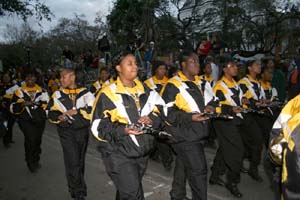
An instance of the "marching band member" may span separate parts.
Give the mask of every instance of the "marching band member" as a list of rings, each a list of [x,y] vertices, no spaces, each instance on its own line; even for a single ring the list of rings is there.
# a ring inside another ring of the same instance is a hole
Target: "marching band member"
[[[132,128],[130,125],[139,124],[156,128],[160,127],[161,122],[158,111],[164,106],[164,102],[157,92],[150,89],[137,79],[138,69],[135,58],[132,54],[122,55],[116,67],[118,73],[118,77],[116,81],[110,85],[103,88],[99,94],[94,105],[93,116],[91,130],[93,134],[99,141],[102,157],[107,173],[112,180],[117,190],[116,199],[121,200],[125,199],[130,200],[144,200],[144,195],[142,185],[142,179],[147,166],[148,156],[149,151],[153,148],[153,136],[144,133],[143,131]]]
[[[108,68],[104,67],[100,69],[100,71],[99,80],[98,80],[91,86],[90,91],[95,95],[93,96],[97,96],[98,92],[104,87],[110,84],[112,79],[109,79],[109,72]]]
[[[218,98],[220,107],[217,108],[217,112],[231,115],[234,117],[232,120],[218,119],[213,121],[214,127],[217,133],[217,137],[219,145],[214,161],[212,168],[212,173],[210,178],[209,183],[213,185],[217,184],[218,185],[224,186],[236,197],[241,198],[242,194],[239,190],[237,186],[239,182],[240,178],[240,171],[242,164],[244,153],[244,146],[241,134],[241,126],[243,118],[241,114],[241,108],[244,100],[242,97],[243,93],[236,82],[235,83],[234,77],[237,76],[238,71],[236,63],[232,61],[228,61],[228,62],[224,64],[223,69],[224,76],[217,82],[214,88],[214,93]],[[220,177],[226,169],[226,176],[227,182],[225,183]]]
[[[181,61],[182,71],[179,72],[178,75],[170,79],[161,93],[164,100],[167,106],[167,129],[170,134],[172,134],[176,141],[172,146],[176,153],[176,161],[172,189],[170,193],[172,199],[184,199],[186,194],[185,187],[185,179],[187,178],[192,190],[192,198],[196,200],[203,200],[207,199],[207,169],[206,160],[204,152],[204,141],[208,134],[206,121],[210,118],[204,116],[202,112],[209,112],[215,110],[210,106],[205,106],[204,92],[202,88],[201,81],[197,75],[200,69],[198,56],[194,53],[183,53]]]
[[[244,142],[248,151],[250,155],[250,166],[248,174],[255,180],[261,183],[263,180],[258,171],[258,166],[260,163],[264,141],[266,143],[268,139],[272,126],[272,122],[269,117],[264,114],[260,114],[256,112],[252,113],[248,113],[244,115],[244,120],[245,130],[243,136]],[[243,92],[245,97],[249,100],[248,107],[254,110],[263,110],[267,102],[264,91],[259,82],[257,77],[261,72],[261,66],[259,62],[255,60],[252,60],[247,63],[248,74],[243,78],[239,81],[239,85]]]
[[[62,147],[66,174],[68,186],[71,197],[77,200],[84,200],[84,198],[87,194],[87,187],[84,179],[85,157],[88,143],[89,133],[89,129],[92,107],[95,97],[89,90],[83,87],[78,87],[76,77],[75,71],[71,69],[62,69],[60,76],[61,88],[54,93],[47,107],[49,121],[53,123],[57,124],[57,129]]]
[[[272,130],[272,138],[280,137],[277,143],[272,144],[272,139],[269,151],[273,152],[277,156],[279,157],[282,164],[282,173],[281,177],[282,189],[281,187],[282,193],[281,199],[288,200],[295,200],[300,198],[300,189],[299,184],[300,174],[299,170],[300,164],[299,159],[300,155],[299,146],[300,142],[299,137],[300,139],[299,123],[300,125],[300,95],[297,95],[285,105],[277,119],[274,124]]]
[[[168,79],[166,76],[167,74],[167,67],[165,63],[161,61],[153,61],[152,66],[152,74],[153,76],[145,81],[145,84],[151,89],[157,91],[159,94],[166,83],[167,83]],[[171,165],[173,161],[173,155],[172,150],[169,144],[167,144],[163,141],[156,140],[155,143],[155,147],[154,151],[149,155],[151,159],[159,161],[160,158],[164,168],[168,171],[170,171],[172,166]]]
[[[12,81],[9,73],[5,73],[3,76],[3,81],[1,85],[0,83],[0,111],[2,114],[4,118],[7,123],[6,130],[7,133],[3,136],[3,143],[6,148],[10,148],[11,143],[15,143],[12,139],[13,135],[13,126],[15,122],[15,118],[11,112],[10,111],[10,106],[11,100],[15,91],[20,87]]]
[[[18,116],[19,120],[19,124],[20,128],[24,135],[25,139],[25,158],[28,167],[31,172],[35,173],[41,166],[39,162],[40,160],[41,148],[42,136],[45,128],[46,116],[45,109],[49,100],[48,93],[38,85],[36,83],[37,76],[35,71],[27,71],[25,74],[25,82],[20,88],[16,90],[12,98],[10,109],[12,113]]]

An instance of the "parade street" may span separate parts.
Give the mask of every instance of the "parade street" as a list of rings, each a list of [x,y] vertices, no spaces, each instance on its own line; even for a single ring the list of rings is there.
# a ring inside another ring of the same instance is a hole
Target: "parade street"
[[[14,127],[14,134],[13,138],[15,142],[10,149],[5,149],[1,144],[0,151],[1,168],[0,173],[0,200],[70,200],[66,182],[62,150],[56,130],[54,125],[48,124],[44,133],[42,145],[41,163],[42,167],[38,172],[34,174],[30,173],[24,160],[24,153],[23,136],[17,124]],[[97,150],[97,143],[91,135],[86,157],[85,174],[88,191],[87,200],[111,200],[115,199],[115,190],[112,182],[106,173],[101,158],[100,154]],[[144,192],[146,200],[166,200],[170,199],[169,194],[171,187],[173,172],[166,172],[160,163],[150,161],[146,173],[143,180]],[[254,182],[247,174],[242,174],[241,182],[239,186],[245,200],[271,200],[275,199],[270,187],[270,185],[263,168],[261,164],[259,169],[264,179],[263,183]],[[213,200],[223,200],[234,199],[228,190],[223,187],[208,185],[208,199]],[[206,153],[209,172],[215,154],[215,150],[210,148],[206,148]],[[189,186],[187,186],[188,193],[188,197],[191,197]]]

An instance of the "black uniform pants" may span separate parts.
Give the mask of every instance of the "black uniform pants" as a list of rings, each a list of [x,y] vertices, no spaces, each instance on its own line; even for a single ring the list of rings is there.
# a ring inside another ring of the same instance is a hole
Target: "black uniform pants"
[[[222,174],[223,176],[225,169],[227,173],[226,175],[228,183],[238,183],[240,178],[240,167],[241,169],[244,153],[244,146],[240,131],[241,119],[236,118],[232,120],[215,120],[214,123],[215,130],[216,130],[219,147],[216,154],[212,168],[212,173],[211,178],[219,178]]]
[[[209,135],[208,140],[209,143],[213,143],[216,139],[217,137],[215,129],[213,125],[213,121],[211,120],[209,121],[208,122],[208,131]]]
[[[3,142],[4,144],[8,144],[12,142],[13,131],[13,127],[15,122],[15,117],[11,115],[8,115],[7,120],[7,132],[5,136],[3,138]]]
[[[269,143],[270,135],[273,125],[274,121],[271,115],[256,115],[255,118],[256,122],[257,120],[258,125],[261,130],[263,137],[263,139],[266,149],[268,149]]]
[[[19,124],[20,128],[24,135],[25,141],[24,139],[25,153],[25,159],[28,165],[30,166],[36,165],[39,161],[40,160],[41,148],[42,137],[45,127],[45,120],[36,122],[25,120],[19,119]]]
[[[192,192],[192,200],[207,200],[207,167],[205,154],[203,144],[199,142],[181,142],[183,143],[173,144],[172,146],[176,153],[176,161],[172,186],[172,189],[170,193],[172,199],[176,200],[180,200],[184,198],[186,194],[186,179],[187,179],[191,188]]]
[[[243,119],[242,129],[241,134],[242,132],[242,138],[246,148],[247,153],[249,154],[250,164],[250,170],[256,170],[259,164],[260,164],[262,151],[263,143],[263,135],[261,130],[253,114],[245,114],[244,116],[243,114],[244,121]]]
[[[142,179],[147,167],[148,156],[137,158],[129,158],[117,151],[108,154],[102,153],[102,157],[107,173],[112,180],[116,188],[117,192],[116,196],[116,200],[144,200],[144,194],[142,184]]]
[[[65,169],[69,190],[71,197],[86,196],[87,192],[86,184],[84,180],[85,158],[88,143],[89,133],[88,128],[76,129],[78,130],[63,128],[58,128],[58,131],[63,151]]]
[[[163,165],[166,166],[170,166],[173,161],[173,154],[172,149],[170,145],[162,141],[160,141],[157,139],[155,139],[155,147],[153,151],[150,155],[151,158],[156,159],[160,158]]]

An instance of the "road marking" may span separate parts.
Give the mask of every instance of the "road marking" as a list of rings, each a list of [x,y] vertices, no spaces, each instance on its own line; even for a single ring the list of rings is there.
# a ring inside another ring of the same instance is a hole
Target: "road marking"
[[[154,192],[147,192],[145,193],[144,194],[145,199],[146,198],[154,194]]]
[[[164,187],[165,185],[166,184],[162,183],[152,188],[155,189],[153,190],[160,188],[160,187]]]
[[[158,182],[153,180],[154,179],[150,177],[157,177],[164,180],[165,181],[169,182],[171,181],[172,183],[172,178],[167,177],[160,174],[149,169],[147,169],[147,173],[143,178],[145,181],[155,186],[152,188],[155,190],[159,188],[161,188],[165,190],[172,188],[171,187],[169,184],[161,183]],[[55,143],[61,146],[60,142],[58,137],[54,137],[44,134],[43,137],[47,140]],[[99,158],[94,155],[88,151],[87,150],[86,156],[90,158],[98,161],[102,161],[103,160]],[[225,200],[224,197],[208,192],[208,196],[213,197],[218,200]],[[105,169],[104,166],[100,165],[101,164],[96,164],[93,162],[86,159],[86,163],[87,163],[90,165],[97,166],[97,168]],[[145,198],[149,197],[155,193],[151,191],[152,192],[148,192],[144,193]],[[53,148],[62,152],[62,149],[57,146],[49,145]],[[108,185],[114,186],[112,181],[108,181]],[[97,152],[98,154],[98,150],[93,152]]]

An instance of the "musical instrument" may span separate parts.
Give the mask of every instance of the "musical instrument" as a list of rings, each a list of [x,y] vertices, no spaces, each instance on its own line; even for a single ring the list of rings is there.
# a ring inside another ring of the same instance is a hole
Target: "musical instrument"
[[[214,112],[206,112],[202,114],[204,115],[202,116],[207,117],[211,119],[233,119],[233,116],[224,114],[222,114]]]
[[[172,135],[164,131],[154,129],[153,127],[145,124],[138,123],[136,124],[130,124],[126,125],[126,129],[127,128],[133,129],[140,132],[143,132],[143,134],[148,134],[155,137],[162,139],[167,139],[172,138]]]
[[[284,137],[282,132],[280,132],[280,134],[276,136],[271,140],[269,145],[269,149],[268,153],[271,159],[271,161],[277,165],[282,165],[283,153],[284,147],[287,142],[285,138]]]

